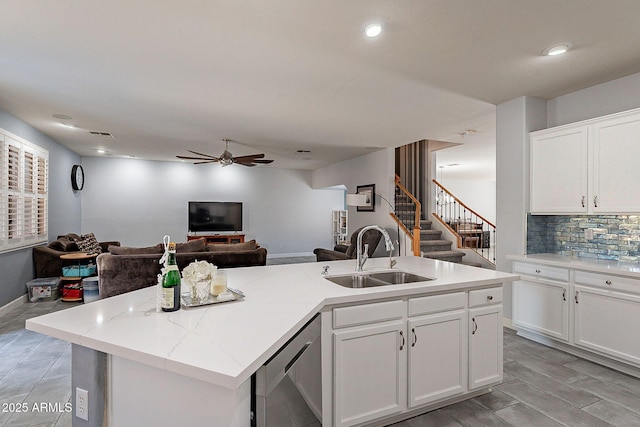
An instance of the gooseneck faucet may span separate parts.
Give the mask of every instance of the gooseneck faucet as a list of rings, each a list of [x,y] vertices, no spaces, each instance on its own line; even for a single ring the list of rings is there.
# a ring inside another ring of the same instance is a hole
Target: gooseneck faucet
[[[364,265],[368,258],[368,244],[365,244],[365,248],[363,252],[362,245],[362,238],[365,232],[372,229],[376,229],[382,233],[384,237],[386,250],[390,253],[394,250],[394,246],[389,235],[387,231],[381,227],[377,225],[369,225],[362,228],[357,237],[357,259],[356,272],[362,272]]]

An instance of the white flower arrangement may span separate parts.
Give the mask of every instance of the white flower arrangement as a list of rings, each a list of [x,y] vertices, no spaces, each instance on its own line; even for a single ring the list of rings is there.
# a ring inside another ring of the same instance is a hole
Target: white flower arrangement
[[[217,273],[217,267],[214,265],[206,261],[199,261],[195,261],[190,263],[187,267],[183,269],[182,273],[183,279],[193,284],[197,283],[197,282],[206,280],[209,281],[215,277]]]

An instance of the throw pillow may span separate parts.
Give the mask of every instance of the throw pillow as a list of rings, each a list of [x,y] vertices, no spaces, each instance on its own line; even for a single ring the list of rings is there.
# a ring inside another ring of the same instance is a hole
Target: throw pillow
[[[89,254],[94,254],[102,252],[101,248],[94,234],[90,233],[85,235],[82,235],[80,240],[76,241],[77,246],[81,252],[85,252]]]
[[[200,238],[200,239],[188,241],[187,243],[176,243],[176,253],[197,252],[203,252],[207,250],[206,242],[205,238]]]

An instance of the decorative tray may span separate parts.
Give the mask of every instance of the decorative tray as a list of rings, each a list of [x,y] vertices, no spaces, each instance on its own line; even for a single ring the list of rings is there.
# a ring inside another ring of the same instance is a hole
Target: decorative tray
[[[227,288],[229,292],[233,295],[233,299],[218,300],[218,297],[209,294],[207,300],[203,301],[194,301],[190,294],[181,294],[181,305],[184,307],[196,307],[214,304],[236,301],[244,299],[245,297],[244,293],[236,289]]]

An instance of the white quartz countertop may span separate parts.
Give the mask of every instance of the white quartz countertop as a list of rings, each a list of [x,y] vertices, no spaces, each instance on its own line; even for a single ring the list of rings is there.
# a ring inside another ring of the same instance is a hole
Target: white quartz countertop
[[[553,254],[542,254],[520,255],[508,255],[507,259],[516,261],[537,262],[549,265],[596,272],[622,275],[640,279],[640,264],[636,262],[627,262],[590,258],[566,256]]]
[[[354,272],[355,260],[227,269],[228,286],[241,290],[247,297],[243,300],[194,308],[184,308],[172,313],[156,312],[156,286],[97,301],[27,320],[27,329],[55,337],[72,343],[229,388],[237,388],[244,382],[318,312],[328,305],[363,302],[372,300],[471,288],[510,282],[519,279],[516,275],[417,257],[398,257],[395,269],[435,278],[433,281],[359,289],[344,288],[321,277],[322,265],[330,265],[330,275]],[[375,258],[367,261],[365,270],[387,270],[388,258]]]

